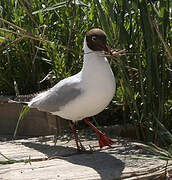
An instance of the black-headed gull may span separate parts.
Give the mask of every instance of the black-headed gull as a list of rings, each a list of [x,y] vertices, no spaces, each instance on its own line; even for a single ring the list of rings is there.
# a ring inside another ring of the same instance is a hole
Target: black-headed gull
[[[114,95],[116,87],[114,76],[108,61],[104,55],[105,52],[111,53],[106,44],[106,36],[103,30],[96,28],[87,32],[84,40],[84,44],[83,48],[84,52],[84,57],[83,66],[80,72],[72,76],[62,80],[50,89],[39,94],[31,100],[27,105],[31,108],[37,108],[38,110],[48,112],[54,115],[57,115],[63,118],[74,121],[72,126],[73,132],[75,139],[78,152],[79,151],[83,151],[84,148],[78,139],[75,126],[77,121],[84,120],[89,126],[93,128],[98,136],[99,143],[100,149],[104,146],[110,146],[114,143],[110,138],[106,136],[93,125],[88,119],[88,117],[93,116],[99,113],[105,109],[108,105],[112,99]]]

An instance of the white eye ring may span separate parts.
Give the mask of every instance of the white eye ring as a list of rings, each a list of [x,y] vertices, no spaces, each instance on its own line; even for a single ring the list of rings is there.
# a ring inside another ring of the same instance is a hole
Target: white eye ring
[[[92,40],[95,41],[97,39],[96,36],[92,36]]]

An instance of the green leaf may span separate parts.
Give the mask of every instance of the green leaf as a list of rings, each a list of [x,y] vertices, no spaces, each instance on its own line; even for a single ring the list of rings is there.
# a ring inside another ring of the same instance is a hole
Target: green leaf
[[[16,127],[14,133],[13,138],[17,137],[16,136],[19,125],[20,122],[28,112],[30,108],[28,107],[30,106],[25,106],[27,107],[24,107],[20,114],[19,119],[18,119]]]

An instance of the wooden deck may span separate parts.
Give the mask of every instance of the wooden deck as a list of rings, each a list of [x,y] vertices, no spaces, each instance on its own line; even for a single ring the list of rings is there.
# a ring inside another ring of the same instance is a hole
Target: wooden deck
[[[170,174],[172,170],[171,166],[166,169],[166,162],[151,155],[144,150],[137,146],[132,144],[130,141],[122,139],[114,139],[115,143],[111,149],[107,148],[99,149],[98,146],[97,140],[84,139],[83,144],[87,149],[92,151],[91,153],[79,154],[76,153],[75,144],[74,140],[67,135],[65,135],[60,137],[59,136],[55,146],[54,143],[53,136],[34,138],[28,138],[12,141],[13,140],[8,141],[4,138],[0,137],[0,152],[11,160],[10,162],[1,155],[0,156],[0,180],[50,180],[97,180],[101,179],[106,180],[122,179],[135,180],[135,179],[148,180],[153,178],[158,179],[164,179],[166,176],[170,178]],[[93,137],[89,139],[95,139]],[[168,171],[168,174],[164,173]]]

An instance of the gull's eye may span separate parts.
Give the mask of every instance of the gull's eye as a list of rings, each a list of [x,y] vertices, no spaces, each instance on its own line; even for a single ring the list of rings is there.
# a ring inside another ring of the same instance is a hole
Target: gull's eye
[[[95,41],[97,39],[96,36],[92,36],[92,40]]]

